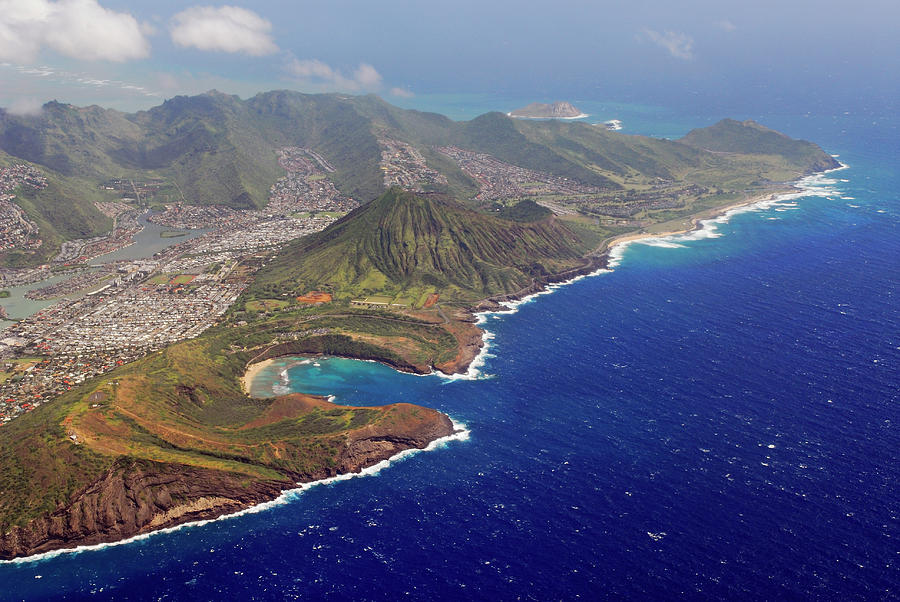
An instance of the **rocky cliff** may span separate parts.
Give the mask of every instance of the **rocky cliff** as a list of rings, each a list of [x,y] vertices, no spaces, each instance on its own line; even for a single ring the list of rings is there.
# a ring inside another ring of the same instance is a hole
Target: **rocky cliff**
[[[422,449],[435,440],[453,433],[453,426],[448,417],[435,411],[422,408],[418,418],[391,425],[373,424],[348,432],[333,464],[307,474],[285,471],[281,478],[255,479],[243,474],[123,457],[93,483],[75,494],[69,502],[23,526],[13,527],[0,535],[0,558],[22,557],[58,549],[117,541],[184,523],[223,516],[278,497],[283,490],[294,488],[296,484],[359,471],[408,449]]]

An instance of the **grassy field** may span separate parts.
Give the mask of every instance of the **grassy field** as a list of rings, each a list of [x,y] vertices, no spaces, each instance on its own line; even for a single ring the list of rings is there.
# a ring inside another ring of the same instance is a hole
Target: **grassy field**
[[[439,325],[408,316],[388,312],[377,318],[324,306],[297,310],[241,328],[224,326],[213,329],[200,338],[179,343],[90,382],[0,428],[0,491],[0,530],[9,525],[21,524],[58,506],[124,457],[242,474],[254,479],[283,479],[285,474],[308,474],[328,469],[348,432],[366,425],[417,420],[415,406],[391,406],[363,408],[336,406],[312,397],[249,399],[238,383],[247,363],[273,355],[296,353],[318,353],[378,359],[411,369],[426,369],[433,363],[453,359],[458,344],[455,336]],[[21,360],[18,369],[34,360]]]
[[[0,365],[10,365],[10,368],[6,368],[0,369],[0,383],[4,382],[9,379],[14,377],[18,374],[21,374],[30,367],[41,362],[45,358],[35,357],[27,357],[23,358],[16,358],[0,361]]]
[[[250,301],[245,304],[248,311],[273,311],[282,309],[291,304],[287,301],[274,299],[264,299],[260,300]]]

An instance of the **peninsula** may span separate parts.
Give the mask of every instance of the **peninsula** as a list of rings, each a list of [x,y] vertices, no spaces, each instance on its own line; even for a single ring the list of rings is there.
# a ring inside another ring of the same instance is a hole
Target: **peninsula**
[[[568,102],[562,101],[558,101],[550,104],[536,102],[510,112],[509,116],[517,118],[538,119],[579,119],[589,116]]]
[[[210,233],[172,247],[151,260],[108,267],[111,280],[95,294],[61,302],[38,319],[25,319],[6,329],[0,353],[9,377],[1,381],[4,425],[0,429],[0,557],[9,558],[92,543],[109,542],[195,520],[227,514],[273,498],[300,483],[360,470],[406,449],[421,448],[455,431],[449,416],[408,403],[356,408],[301,394],[250,398],[241,380],[262,361],[288,355],[330,355],[379,361],[410,373],[464,373],[483,345],[473,312],[499,308],[499,303],[605,266],[607,248],[617,237],[689,229],[696,218],[788,190],[790,180],[839,165],[814,144],[790,138],[750,121],[726,120],[673,141],[628,136],[579,123],[517,121],[496,112],[465,122],[389,106],[378,98],[270,92],[246,101],[215,93],[172,101],[136,115],[50,104],[39,117],[0,115],[0,159],[41,173],[47,186],[10,188],[18,207],[42,234],[40,247],[26,241],[6,253],[5,278],[36,279],[57,269],[29,264],[64,251],[75,258],[105,233],[89,229],[109,212],[111,228],[150,203],[159,209],[154,219],[172,228],[209,227]],[[64,218],[56,218],[61,191],[78,200],[85,189],[108,197],[100,204],[82,203]],[[81,235],[71,229],[79,211],[84,219]]]

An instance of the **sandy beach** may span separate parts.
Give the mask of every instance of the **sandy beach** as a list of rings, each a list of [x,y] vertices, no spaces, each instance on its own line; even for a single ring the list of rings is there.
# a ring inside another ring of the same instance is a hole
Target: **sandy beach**
[[[251,397],[251,388],[254,378],[263,370],[274,362],[274,359],[268,359],[255,363],[249,365],[241,379],[242,388],[247,395]]]
[[[798,191],[796,189],[786,188],[785,189],[749,197],[743,201],[701,211],[692,216],[684,218],[682,224],[671,224],[672,228],[667,228],[657,231],[633,232],[617,236],[610,239],[593,253],[596,257],[608,254],[614,247],[645,239],[661,238],[689,233],[701,227],[701,222],[718,217],[736,209],[774,200],[783,195]],[[469,365],[484,349],[481,329],[468,345],[463,345],[454,367],[448,370],[453,373],[464,374]],[[242,387],[247,396],[251,395],[252,384],[257,375],[276,360],[272,358],[250,364],[241,378]],[[518,298],[522,295],[532,294],[536,291],[532,290],[505,296],[509,298]],[[425,373],[394,365],[395,369],[406,372]],[[450,366],[442,366],[445,372]]]
[[[750,198],[743,201],[718,208],[705,210],[695,215],[690,218],[690,227],[671,230],[662,230],[658,232],[641,232],[625,234],[612,238],[599,250],[602,254],[609,252],[616,246],[633,242],[639,240],[651,238],[660,238],[689,233],[701,226],[700,222],[726,214],[730,211],[764,202],[769,202],[784,194],[789,194],[797,190],[786,189],[782,191],[770,192]]]
[[[586,118],[591,114],[581,113],[575,116],[557,117],[537,117],[517,115],[513,115],[512,112],[507,112],[506,115],[511,118],[518,119],[543,120],[551,120],[555,119],[562,120],[578,120]]]

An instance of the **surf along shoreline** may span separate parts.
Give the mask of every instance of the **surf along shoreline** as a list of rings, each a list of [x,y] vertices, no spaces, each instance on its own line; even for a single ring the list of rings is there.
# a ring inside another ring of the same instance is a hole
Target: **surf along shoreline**
[[[480,330],[460,347],[478,350],[457,363],[453,372],[444,372],[432,366],[431,372],[423,373],[410,367],[375,358],[341,357],[379,362],[401,372],[422,375],[432,375],[449,380],[471,380],[481,378],[480,368],[484,363],[493,334],[483,327],[489,315],[514,313],[519,305],[588,276],[609,272],[617,265],[621,254],[628,245],[645,241],[687,235],[704,230],[711,224],[728,219],[731,215],[749,210],[763,209],[770,205],[804,196],[815,195],[809,180],[849,167],[841,163],[840,167],[814,173],[777,188],[750,196],[741,201],[705,209],[691,215],[652,226],[650,230],[640,230],[617,235],[602,241],[598,248],[586,255],[584,265],[539,279],[534,279],[531,285],[512,293],[492,296],[482,300],[466,310]],[[318,357],[320,354],[289,353],[277,356],[269,356],[258,362],[251,360],[242,379],[243,388],[249,396],[254,379],[279,357]]]
[[[232,519],[259,512],[290,503],[311,488],[360,477],[375,476],[385,469],[396,463],[423,452],[427,452],[442,448],[452,441],[465,441],[469,439],[470,432],[464,423],[451,419],[453,430],[450,434],[435,439],[422,448],[409,448],[402,450],[391,456],[364,467],[360,471],[342,473],[337,475],[305,482],[297,482],[294,487],[281,489],[277,496],[264,498],[233,512],[216,513],[214,509],[200,516],[192,515],[189,520],[166,525],[160,528],[136,534],[117,540],[53,549],[26,556],[4,559],[0,559],[0,566],[35,563],[49,560],[56,557],[73,555],[89,551],[97,551],[147,540],[153,537],[176,532],[183,529],[199,527],[219,521]]]
[[[704,210],[683,220],[689,220],[689,228],[666,229],[663,223],[658,231],[633,232],[616,236],[605,241],[592,253],[586,256],[584,266],[534,281],[530,286],[511,294],[489,297],[468,310],[480,333],[477,341],[470,341],[479,350],[472,357],[460,362],[457,370],[449,375],[434,368],[430,374],[451,380],[467,380],[481,378],[480,368],[484,365],[493,335],[484,325],[491,314],[514,314],[519,306],[537,297],[585,277],[609,272],[617,265],[623,251],[628,245],[642,241],[687,235],[725,221],[733,214],[757,208],[761,209],[783,201],[816,194],[805,181],[848,166],[843,166],[821,172],[795,182],[793,186],[748,198],[741,202]],[[422,448],[405,449],[354,471],[294,485],[283,489],[275,496],[267,496],[234,511],[219,512],[213,507],[200,514],[190,513],[184,521],[175,520],[156,529],[140,533],[118,540],[55,549],[8,560],[0,560],[0,564],[35,562],[62,555],[102,549],[144,540],[150,537],[258,512],[287,503],[309,488],[361,476],[375,475],[393,463],[421,451],[431,451],[455,440],[463,441],[469,439],[469,432],[465,425],[452,419],[452,432],[436,438]],[[251,360],[240,380],[244,390],[249,396],[254,379],[279,357],[300,356],[305,354],[290,353],[257,361]],[[410,368],[381,361],[387,365],[402,372],[416,373]],[[372,362],[372,358],[362,358]]]
[[[468,343],[477,346],[478,351],[470,359],[460,364],[456,372],[448,374],[433,368],[430,374],[448,380],[472,380],[485,377],[479,372],[489,355],[490,341],[494,335],[485,326],[489,316],[497,314],[511,314],[517,312],[519,306],[541,296],[586,277],[610,272],[617,265],[628,245],[650,240],[689,236],[693,233],[709,230],[712,234],[717,224],[727,222],[731,216],[744,212],[764,209],[782,202],[806,196],[827,196],[813,186],[813,180],[831,172],[846,169],[847,165],[841,163],[840,167],[809,175],[783,187],[752,196],[748,196],[745,200],[703,210],[681,220],[685,227],[673,228],[661,223],[655,231],[638,231],[615,236],[602,242],[594,252],[586,256],[584,266],[534,281],[530,286],[511,294],[494,296],[483,300],[468,310],[480,332],[477,341],[473,340]],[[242,380],[245,390],[249,393],[254,379],[278,357],[305,357],[310,354],[286,354],[250,364]],[[401,372],[421,374],[410,368],[371,358],[349,358],[370,361],[378,361]],[[445,439],[468,439],[468,430],[458,431]],[[356,475],[341,475],[349,478]]]

